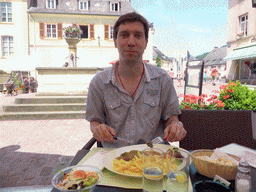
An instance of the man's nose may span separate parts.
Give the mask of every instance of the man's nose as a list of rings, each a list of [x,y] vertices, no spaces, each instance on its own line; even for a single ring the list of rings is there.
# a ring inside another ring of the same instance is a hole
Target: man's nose
[[[135,44],[135,39],[134,35],[130,35],[128,39],[128,46],[134,46]]]

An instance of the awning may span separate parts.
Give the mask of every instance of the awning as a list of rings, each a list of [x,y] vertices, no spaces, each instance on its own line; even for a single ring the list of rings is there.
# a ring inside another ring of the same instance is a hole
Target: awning
[[[251,46],[245,47],[234,49],[233,52],[232,52],[223,59],[224,61],[229,60],[236,60],[252,58],[256,58],[256,45]]]

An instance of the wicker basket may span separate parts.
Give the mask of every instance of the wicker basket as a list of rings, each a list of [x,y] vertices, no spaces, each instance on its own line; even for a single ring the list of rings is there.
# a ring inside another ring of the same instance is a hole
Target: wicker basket
[[[199,173],[210,178],[214,178],[217,175],[227,180],[234,180],[236,176],[237,172],[237,166],[231,165],[223,165],[211,162],[198,158],[198,156],[211,156],[213,152],[213,150],[206,150],[202,149],[204,150],[196,150],[191,153],[191,156],[194,164],[196,168]],[[235,156],[231,155],[229,155],[237,160],[239,160],[239,158]]]

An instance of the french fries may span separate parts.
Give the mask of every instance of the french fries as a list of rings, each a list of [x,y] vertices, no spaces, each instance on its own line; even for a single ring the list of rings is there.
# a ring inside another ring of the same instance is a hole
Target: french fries
[[[122,159],[117,159],[116,157],[113,161],[113,170],[117,172],[122,173],[129,175],[136,176],[142,176],[143,170],[143,162],[142,153],[139,151],[137,151],[137,155],[132,159],[130,161],[126,161]],[[164,160],[164,173],[168,172],[167,171],[167,162],[165,158]],[[174,163],[173,162],[172,166],[174,169],[178,166]],[[158,164],[160,163],[160,161],[154,163]]]

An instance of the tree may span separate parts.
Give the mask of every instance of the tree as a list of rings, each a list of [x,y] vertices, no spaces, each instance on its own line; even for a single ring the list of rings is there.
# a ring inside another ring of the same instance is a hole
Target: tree
[[[161,67],[161,59],[159,55],[158,55],[156,59],[156,65],[157,67]]]

